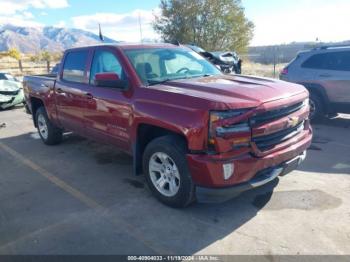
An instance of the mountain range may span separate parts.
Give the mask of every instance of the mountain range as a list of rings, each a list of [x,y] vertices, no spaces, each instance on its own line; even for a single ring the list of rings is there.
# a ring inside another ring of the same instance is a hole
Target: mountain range
[[[49,26],[36,28],[32,27],[16,26],[7,24],[9,25],[0,26],[0,51],[6,51],[10,48],[16,48],[23,53],[28,53],[32,54],[37,53],[42,50],[46,50],[52,52],[62,51],[68,48],[82,46],[91,45],[101,43],[98,35],[84,30],[67,28],[60,28]],[[287,63],[296,56],[299,51],[312,48],[316,46],[331,44],[345,44],[350,45],[350,39],[349,41],[326,43],[304,42],[297,42],[281,45],[249,47],[248,54],[242,58],[247,57],[250,61],[267,64],[274,63]],[[104,38],[104,43],[117,43],[118,41],[105,37]]]
[[[98,35],[80,29],[60,28],[50,26],[34,28],[35,27],[26,27],[10,25],[6,25],[0,26],[0,51],[5,51],[11,48],[16,48],[23,53],[36,53],[42,50],[46,50],[52,52],[62,51],[68,48],[101,43]],[[104,43],[113,43],[118,41],[105,37],[104,38]]]

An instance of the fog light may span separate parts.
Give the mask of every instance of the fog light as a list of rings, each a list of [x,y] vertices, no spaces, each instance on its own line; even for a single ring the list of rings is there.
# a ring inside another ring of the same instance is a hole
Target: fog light
[[[223,164],[223,175],[225,180],[227,180],[233,175],[234,171],[234,165],[233,163],[229,163],[227,164]]]
[[[298,163],[299,164],[301,164],[305,159],[307,154],[306,149],[300,156]]]

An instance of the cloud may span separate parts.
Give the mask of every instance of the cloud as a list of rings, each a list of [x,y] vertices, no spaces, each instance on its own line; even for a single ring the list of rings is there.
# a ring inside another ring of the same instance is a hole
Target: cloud
[[[69,6],[67,0],[1,0],[1,4],[0,13],[2,15],[11,15],[21,11],[27,10],[29,8],[34,8],[38,9],[51,8],[55,9],[56,8],[64,8]]]
[[[62,20],[61,20],[56,24],[53,26],[56,27],[62,28],[66,27],[66,22]]]
[[[293,7],[282,10],[276,10],[272,13],[261,13],[251,18],[255,25],[255,34],[251,45],[263,45],[287,43],[295,41],[315,41],[317,37],[321,41],[340,41],[349,39],[350,33],[350,18],[349,14],[350,6],[350,1],[338,1],[334,0],[331,2],[326,2],[321,5],[314,1],[304,2],[297,2]]]
[[[33,19],[34,17],[34,16],[31,12],[25,11],[21,13],[22,17],[25,19]]]
[[[31,20],[27,20],[23,17],[19,15],[13,15],[15,16],[8,17],[0,16],[0,25],[4,25],[9,24],[16,26],[37,27],[43,27],[44,25],[44,24]]]
[[[40,9],[49,9],[64,8],[69,6],[67,0],[1,0],[0,17],[0,25],[9,24],[19,26],[40,27],[44,25],[34,20],[34,16],[31,12],[27,11],[29,8]]]
[[[143,38],[157,39],[159,37],[154,31],[152,27],[152,23],[154,20],[154,14],[160,11],[158,9],[150,10],[138,10],[138,9],[128,13],[121,14],[115,13],[98,13],[90,15],[78,16],[72,18],[73,26],[80,29],[91,31],[97,34],[98,30],[98,24],[100,23],[102,28],[103,34],[114,39],[122,41],[136,42],[140,41],[140,35],[139,18],[141,23],[142,33]]]

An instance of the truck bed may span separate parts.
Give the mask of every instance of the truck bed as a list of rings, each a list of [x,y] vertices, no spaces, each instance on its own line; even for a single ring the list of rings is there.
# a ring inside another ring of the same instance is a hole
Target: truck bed
[[[30,100],[30,97],[36,97],[44,100],[53,88],[54,88],[56,80],[56,75],[54,74],[44,74],[42,75],[24,76],[23,81],[23,85],[25,93],[25,97],[27,104],[30,105]],[[31,110],[30,106],[29,107],[30,112]]]
[[[40,74],[38,75],[24,76],[24,79],[46,79],[55,80],[57,76],[56,74]]]
[[[23,81],[23,83],[24,87],[28,88],[28,91],[31,92],[31,90],[35,90],[38,91],[38,89],[53,88],[54,84],[56,80],[56,75],[54,74],[44,74],[42,75],[24,76]]]

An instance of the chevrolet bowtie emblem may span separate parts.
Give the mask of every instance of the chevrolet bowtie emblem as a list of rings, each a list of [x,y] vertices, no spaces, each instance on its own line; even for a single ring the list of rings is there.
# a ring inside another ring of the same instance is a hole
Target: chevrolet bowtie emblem
[[[288,123],[290,127],[293,127],[297,125],[299,121],[299,118],[297,117],[289,117],[289,119]]]

